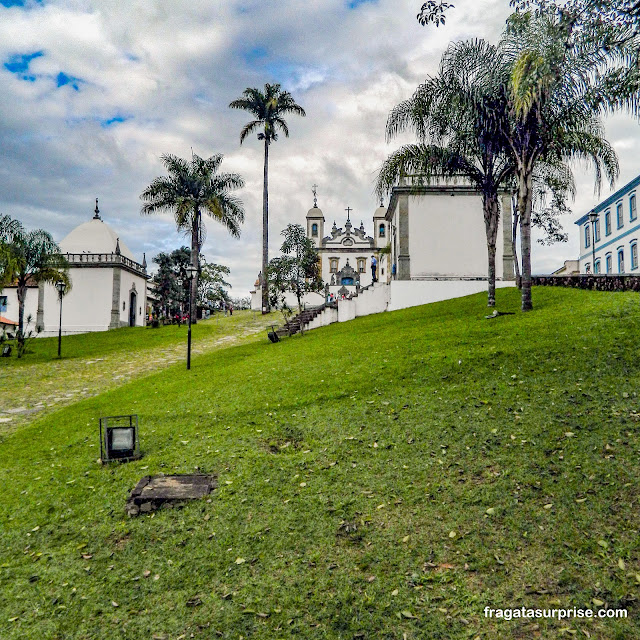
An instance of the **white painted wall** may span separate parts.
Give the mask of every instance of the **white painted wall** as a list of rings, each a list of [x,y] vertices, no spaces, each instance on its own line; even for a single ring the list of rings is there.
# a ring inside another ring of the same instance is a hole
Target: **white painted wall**
[[[69,292],[64,296],[62,306],[62,330],[65,334],[107,330],[110,322],[113,269],[109,268],[70,268],[69,273],[72,286]],[[51,284],[46,284],[44,292],[44,332],[40,335],[47,336],[57,335],[59,327],[59,298],[57,289]]]
[[[395,281],[390,282],[390,301],[387,310],[392,311],[465,296],[487,291],[487,282],[480,280],[451,280],[435,281],[431,280],[417,281]],[[515,281],[496,281],[496,288],[515,287]]]
[[[7,310],[0,312],[0,315],[10,320],[18,322],[19,314],[17,291],[16,287],[8,287],[0,292],[0,294],[7,297]],[[25,325],[29,315],[32,315],[32,323],[29,328],[34,329],[37,317],[38,287],[28,287],[26,296],[24,317],[25,319]]]
[[[325,302],[324,294],[311,292],[306,294],[303,298],[303,304],[307,306],[319,306]],[[261,295],[261,288],[259,287],[253,292],[251,292],[251,310],[257,311],[261,311],[262,300]],[[289,307],[297,314],[298,304],[297,297],[291,291],[285,294],[285,299]]]
[[[452,277],[486,277],[488,272],[486,238],[482,206],[482,197],[474,193],[466,194],[458,193],[453,196],[446,192],[420,196],[409,196],[409,249],[411,260],[411,278],[447,276]],[[497,277],[501,278],[503,274],[502,256],[503,252],[503,238],[500,228],[497,237],[496,266]]]
[[[120,306],[119,307],[121,324],[125,326],[129,326],[130,297],[130,293],[133,283],[135,283],[137,297],[135,313],[135,326],[144,326],[145,322],[144,314],[145,312],[145,292],[146,282],[144,278],[124,270],[121,270]]]

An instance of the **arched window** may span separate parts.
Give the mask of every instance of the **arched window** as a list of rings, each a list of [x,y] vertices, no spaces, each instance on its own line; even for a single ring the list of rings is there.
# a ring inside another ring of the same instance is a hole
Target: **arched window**
[[[629,200],[630,208],[630,220],[632,221],[636,219],[637,217],[636,199],[636,195],[633,193],[630,197],[630,202]]]
[[[336,258],[331,258],[330,261],[330,272],[333,273],[337,273],[338,269],[338,259]]]
[[[312,226],[312,237],[317,237],[318,235],[318,227],[317,223],[313,223]]]
[[[379,237],[383,238],[386,234],[386,228],[384,223],[381,223],[379,226]]]
[[[618,203],[617,206],[616,210],[617,216],[617,227],[618,229],[623,227],[623,208],[622,203]]]
[[[606,255],[606,261],[605,259],[606,265],[606,273],[608,274],[612,273],[612,257],[611,253],[610,253]]]
[[[624,251],[622,248],[618,250],[618,272],[622,275],[625,271],[624,256]]]
[[[638,268],[638,252],[637,243],[633,242],[630,247],[631,251],[631,269],[634,270]]]
[[[597,259],[595,262],[595,266],[594,273],[597,274],[601,273],[601,264],[600,259]]]
[[[591,247],[590,246],[590,228],[588,224],[584,226],[584,244],[585,248]]]
[[[361,273],[365,273],[366,269],[366,258],[358,258],[357,261],[358,272]]]
[[[611,214],[609,210],[605,212],[605,233],[607,236],[611,234]]]

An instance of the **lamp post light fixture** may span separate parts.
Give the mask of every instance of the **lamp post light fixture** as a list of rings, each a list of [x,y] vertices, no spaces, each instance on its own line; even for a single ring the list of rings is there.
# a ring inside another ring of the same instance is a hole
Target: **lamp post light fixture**
[[[100,460],[104,463],[114,461],[126,461],[138,459],[140,455],[138,435],[138,415],[128,415],[101,417],[99,421],[101,456]]]
[[[62,357],[61,356],[61,339],[62,317],[62,299],[65,292],[67,286],[65,282],[61,280],[54,283],[59,295],[60,312],[59,321],[58,347],[58,358]]]
[[[192,294],[192,288],[193,279],[198,270],[198,268],[192,265],[189,265],[186,270],[189,278],[189,304],[188,327],[188,338],[187,361],[187,370],[190,370],[191,366],[191,352],[192,330],[192,309],[193,305]]]
[[[594,274],[596,273],[595,254],[596,230],[596,223],[598,219],[598,213],[594,210],[588,213],[589,219],[592,224],[592,273]]]

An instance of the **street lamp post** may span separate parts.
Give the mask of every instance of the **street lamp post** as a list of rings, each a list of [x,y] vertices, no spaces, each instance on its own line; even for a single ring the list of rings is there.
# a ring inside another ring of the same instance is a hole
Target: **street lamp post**
[[[61,280],[56,282],[55,286],[58,291],[59,297],[60,311],[59,324],[58,347],[58,358],[62,357],[61,356],[61,340],[62,318],[62,300],[64,293],[66,289],[66,283]]]
[[[592,224],[592,273],[595,274],[596,272],[595,253],[596,231],[596,223],[598,219],[598,215],[593,209],[589,214],[589,219]]]
[[[192,284],[194,276],[197,272],[197,268],[192,265],[189,265],[186,270],[189,278],[189,305],[188,328],[188,339],[187,362],[187,370],[190,370],[191,366],[191,352],[192,330]]]

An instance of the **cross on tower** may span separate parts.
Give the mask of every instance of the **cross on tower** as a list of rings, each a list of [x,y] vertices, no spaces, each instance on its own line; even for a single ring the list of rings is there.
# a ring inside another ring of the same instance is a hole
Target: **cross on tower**
[[[350,221],[350,212],[354,209],[352,209],[349,207],[348,207],[344,210],[347,211],[348,217],[347,216],[347,221]]]
[[[318,185],[316,184],[315,183],[312,187],[312,192],[314,196],[314,208],[317,208],[317,189]]]

